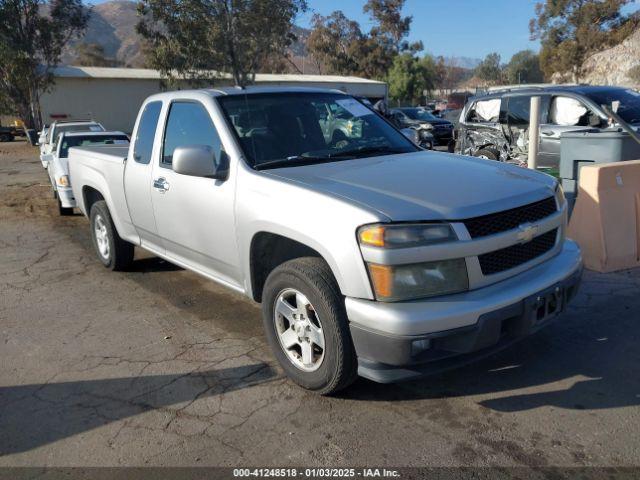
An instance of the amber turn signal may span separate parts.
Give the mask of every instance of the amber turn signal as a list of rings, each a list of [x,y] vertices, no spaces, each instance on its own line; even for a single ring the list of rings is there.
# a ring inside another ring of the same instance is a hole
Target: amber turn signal
[[[360,230],[359,235],[360,244],[378,247],[384,247],[385,243],[384,239],[385,233],[385,227],[378,225],[367,227]]]

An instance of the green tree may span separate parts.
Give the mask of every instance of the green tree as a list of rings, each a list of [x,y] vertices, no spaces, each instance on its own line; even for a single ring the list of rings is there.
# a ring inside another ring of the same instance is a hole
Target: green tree
[[[123,64],[116,59],[108,57],[105,53],[103,45],[93,43],[81,43],[75,47],[76,57],[74,63],[81,66],[112,67],[117,67]]]
[[[446,60],[443,56],[439,56],[435,61],[434,87],[438,89],[447,91],[447,90],[451,91],[463,81],[472,76],[473,70],[463,68],[457,65],[455,59]]]
[[[312,22],[312,31],[307,42],[307,49],[316,61],[321,65],[321,69],[327,73],[356,75],[382,79],[386,77],[397,55],[404,52],[414,53],[422,49],[422,42],[410,43],[405,39],[409,33],[412,17],[403,17],[401,13],[405,0],[368,0],[362,11],[370,16],[373,25],[369,32],[364,33],[358,23],[346,17],[342,11],[336,11],[328,16],[315,15]]]
[[[360,51],[363,47],[364,36],[361,31],[358,23],[347,18],[342,11],[336,11],[326,17],[315,13],[312,19],[312,30],[307,40],[307,48],[314,58],[327,73],[342,75],[349,75],[357,73],[361,69],[360,62]]]
[[[545,76],[550,77],[555,73],[570,74],[573,81],[578,81],[584,60],[591,54],[619,43],[638,27],[640,18],[637,14],[624,15],[621,11],[622,7],[629,4],[632,0],[546,0],[536,5],[536,17],[530,21],[530,31],[532,40],[541,40],[540,64]]]
[[[80,35],[86,27],[89,13],[83,6],[81,0],[53,0],[47,3],[43,0],[0,0],[0,94],[3,98],[0,102],[4,104],[22,120],[28,128],[39,127],[39,95],[53,84],[52,70],[59,62],[63,47],[72,39]]]
[[[229,73],[237,85],[244,86],[253,81],[260,66],[269,62],[270,57],[287,55],[287,48],[296,38],[291,32],[296,16],[307,8],[305,0],[154,0],[141,0],[138,9],[141,19],[136,29],[149,44],[149,63],[171,82],[177,77],[190,79],[196,83],[216,79],[223,73]]]
[[[430,56],[419,58],[407,52],[398,55],[394,58],[392,67],[389,72],[387,80],[389,87],[389,95],[392,99],[403,102],[409,101],[413,104],[420,104],[425,90],[432,90],[434,87],[435,73],[435,63]]]
[[[495,53],[490,53],[485,58],[475,69],[475,75],[479,78],[488,82],[496,83],[500,81],[502,76],[502,69],[500,63],[501,58],[499,54]]]
[[[513,55],[510,61],[505,68],[505,73],[506,81],[511,84],[528,83],[535,83],[543,81],[543,74],[540,68],[540,63],[539,56],[531,50],[523,50]]]

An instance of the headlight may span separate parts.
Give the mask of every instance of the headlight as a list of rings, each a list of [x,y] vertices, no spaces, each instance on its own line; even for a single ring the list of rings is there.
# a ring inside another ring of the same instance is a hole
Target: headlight
[[[425,123],[421,125],[421,127],[427,130],[433,130],[433,125],[429,123]]]
[[[71,184],[69,182],[69,178],[67,175],[63,175],[58,178],[58,185],[60,186],[67,187]]]
[[[460,292],[468,290],[468,275],[464,258],[457,259],[396,266],[368,264],[368,268],[373,288],[377,299],[383,301],[401,301]]]
[[[404,248],[428,245],[458,240],[455,234],[449,224],[408,224],[386,225],[377,224],[361,227],[358,232],[359,241],[363,245],[386,248]]]
[[[366,263],[376,299],[383,301],[400,301],[454,293],[468,290],[469,284],[465,258],[397,265],[384,265],[373,263]],[[441,224],[378,224],[365,226],[359,229],[358,238],[361,245],[386,249],[408,248],[431,245],[458,240],[451,226],[445,223]]]
[[[559,182],[556,186],[555,193],[555,197],[558,209],[558,211],[562,209],[566,202],[566,200],[563,189],[560,183]]]

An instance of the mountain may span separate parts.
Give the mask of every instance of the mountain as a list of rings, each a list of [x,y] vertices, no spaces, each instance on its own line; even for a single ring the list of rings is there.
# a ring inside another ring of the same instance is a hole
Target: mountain
[[[446,65],[450,66],[454,66],[466,69],[472,70],[476,68],[482,61],[482,59],[462,56],[450,56],[448,57],[444,57]]]
[[[141,41],[135,30],[138,20],[136,12],[136,2],[125,0],[112,0],[92,6],[92,11],[84,37],[78,41],[73,42],[65,51],[62,59],[63,63],[73,63],[76,56],[75,47],[80,43],[93,43],[104,47],[105,55],[118,61],[124,66],[131,67],[143,67],[144,59],[141,52]]]

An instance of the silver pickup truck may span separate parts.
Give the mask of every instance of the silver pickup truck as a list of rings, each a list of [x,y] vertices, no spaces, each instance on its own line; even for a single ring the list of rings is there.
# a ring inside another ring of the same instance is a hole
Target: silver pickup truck
[[[132,262],[135,245],[261,302],[267,340],[284,371],[303,387],[326,395],[346,387],[359,375],[380,382],[394,382],[459,365],[503,347],[537,330],[559,314],[575,293],[583,270],[578,245],[565,238],[567,207],[561,188],[553,177],[503,163],[419,149],[387,121],[358,100],[335,90],[252,87],[163,93],[148,98],[141,107],[129,149],[113,147],[71,148],[69,164],[74,194],[79,207],[89,218],[97,256],[108,269],[123,270]],[[349,135],[328,128],[327,115],[334,115],[353,128]]]

